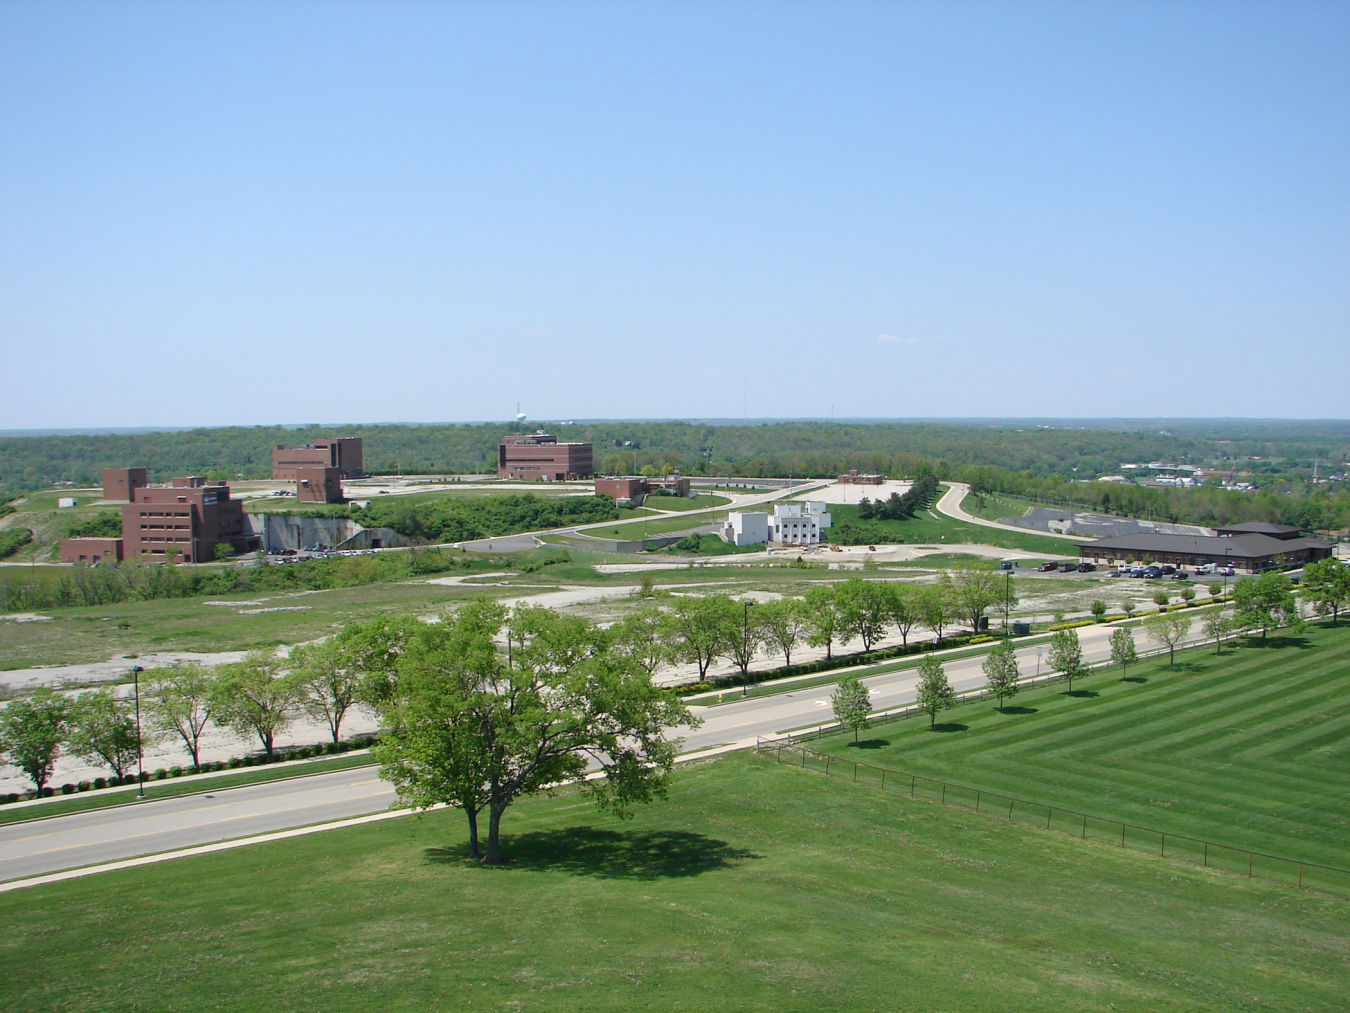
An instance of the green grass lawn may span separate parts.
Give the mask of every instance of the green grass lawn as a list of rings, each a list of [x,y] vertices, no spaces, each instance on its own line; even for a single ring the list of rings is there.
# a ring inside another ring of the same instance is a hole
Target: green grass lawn
[[[1077,543],[1049,535],[1027,534],[982,526],[950,518],[933,510],[921,512],[907,521],[858,521],[856,504],[831,505],[830,510],[834,526],[846,523],[880,528],[885,532],[888,542],[933,545],[970,543],[1018,549],[1046,554],[1047,558],[1067,559],[1079,557]]]
[[[929,730],[926,716],[879,724],[863,735],[865,748],[854,748],[848,735],[811,744],[836,755],[1125,822],[1305,861],[1350,869],[1350,649],[1350,630],[1344,626],[1269,639],[1215,656],[1211,646],[1180,653],[1176,670],[1168,670],[1165,660],[1131,667],[1128,682],[1111,673],[1075,682],[1075,698],[1060,685],[1020,693],[1000,715],[991,700],[966,704],[939,715],[938,733]]]
[[[1038,505],[1029,500],[1000,494],[986,493],[978,497],[974,494],[967,495],[961,505],[965,512],[984,519],[996,521],[1006,518],[1023,517],[1029,508]]]
[[[742,754],[680,770],[670,800],[644,807],[626,824],[599,813],[573,790],[513,806],[504,823],[511,866],[488,870],[465,861],[463,817],[445,811],[0,894],[0,1007],[17,1010],[308,1011],[317,1010],[818,1011],[1182,1011],[1343,1009],[1350,982],[1344,947],[1350,921],[1344,901],[1121,851],[905,798]]]
[[[603,524],[597,527],[587,527],[579,533],[592,537],[629,540],[639,540],[647,536],[653,536],[691,529],[725,520],[726,514],[724,510],[691,516],[681,516],[659,517],[643,521]]]
[[[643,506],[656,511],[685,511],[702,510],[726,505],[732,501],[724,496],[705,493],[700,493],[691,497],[661,496],[647,497]]]
[[[308,760],[301,766],[263,767],[244,768],[212,777],[197,777],[186,781],[172,778],[144,783],[146,798],[162,798],[208,791],[215,791],[238,786],[372,764],[370,756],[363,752],[355,755],[339,755]],[[40,805],[0,807],[0,825],[129,803],[136,800],[139,791],[134,786],[126,789],[110,788],[57,797]]]

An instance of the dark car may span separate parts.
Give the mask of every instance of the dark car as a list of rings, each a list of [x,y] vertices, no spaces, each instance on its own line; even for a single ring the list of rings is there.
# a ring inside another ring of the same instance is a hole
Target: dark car
[[[1058,568],[1060,573],[1070,573],[1077,572],[1078,568],[1076,564],[1072,563],[1061,563]]]
[[[1171,579],[1178,580],[1185,580],[1189,579],[1189,574],[1180,570],[1178,570],[1171,575]]]
[[[1080,562],[1077,567],[1078,572],[1083,573],[1094,572],[1097,568],[1094,564],[1086,562]]]
[[[1046,562],[1037,567],[1037,572],[1050,572],[1056,570],[1058,567],[1056,563],[1052,562]]]
[[[1144,576],[1147,579],[1155,579],[1159,578],[1163,575],[1160,567],[1154,566],[1150,566],[1145,569]]]
[[[1162,565],[1161,568],[1161,573],[1164,575],[1170,575],[1177,571],[1175,569],[1172,565]]]

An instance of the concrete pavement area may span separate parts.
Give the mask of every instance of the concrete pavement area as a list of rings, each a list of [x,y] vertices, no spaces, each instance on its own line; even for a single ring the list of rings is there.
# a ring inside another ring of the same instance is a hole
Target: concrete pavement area
[[[40,875],[66,869],[354,817],[386,810],[394,799],[393,789],[378,777],[372,766],[47,818],[0,827],[0,881]],[[727,704],[691,707],[704,723],[700,728],[682,731],[684,753],[733,744],[753,744],[756,739],[833,721],[830,699],[835,683],[801,688],[785,685],[783,693],[742,699],[727,691]],[[913,702],[918,673],[912,668],[863,678],[877,712],[903,707]],[[950,682],[959,691],[983,687],[983,654],[944,662]],[[1108,638],[1116,626],[1104,625],[1079,629],[1085,662],[1100,663],[1109,659]],[[1018,648],[1017,656],[1025,679],[1035,677],[1039,655],[1049,651],[1043,642]],[[1132,629],[1140,651],[1156,648],[1137,626]],[[1048,674],[1042,661],[1040,675]]]

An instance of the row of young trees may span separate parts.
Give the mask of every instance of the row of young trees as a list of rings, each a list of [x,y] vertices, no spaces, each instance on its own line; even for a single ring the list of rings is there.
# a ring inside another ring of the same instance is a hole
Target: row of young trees
[[[791,665],[793,652],[803,646],[824,647],[832,659],[834,647],[859,642],[865,652],[894,631],[906,646],[910,635],[922,628],[940,640],[954,627],[967,624],[974,631],[990,607],[1017,604],[1011,579],[991,571],[972,568],[947,571],[931,584],[915,584],[853,577],[841,582],[816,584],[801,599],[787,598],[762,604],[718,594],[677,598],[669,608],[648,607],[629,615],[608,630],[617,650],[637,660],[650,675],[672,662],[696,665],[701,682],[719,657],[732,661],[744,676],[757,652],[764,647],[782,655],[785,665]]]
[[[145,673],[141,699],[142,711],[139,732],[133,702],[110,688],[88,691],[72,697],[42,687],[24,699],[12,700],[0,715],[0,757],[27,775],[39,795],[50,781],[57,761],[64,753],[107,768],[115,778],[125,778],[136,766],[140,750],[165,738],[179,739],[194,768],[201,766],[201,741],[210,725],[244,738],[256,738],[269,759],[274,753],[277,738],[302,714],[326,723],[334,744],[340,740],[343,722],[353,707],[361,706],[367,692],[364,649],[365,627],[358,624],[321,643],[298,647],[285,659],[266,649],[249,652],[242,661],[209,668],[188,662]]]
[[[939,485],[937,478],[929,469],[923,468],[915,478],[909,489],[903,494],[893,493],[885,500],[872,501],[865,496],[858,502],[857,515],[860,520],[904,520],[913,516],[918,511],[930,505],[937,496]]]

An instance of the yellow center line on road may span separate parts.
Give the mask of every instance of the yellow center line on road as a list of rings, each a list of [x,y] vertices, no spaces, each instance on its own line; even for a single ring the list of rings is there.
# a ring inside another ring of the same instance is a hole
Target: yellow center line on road
[[[140,815],[127,819],[100,824],[87,830],[101,830],[125,824],[142,822],[147,818],[164,816],[163,812],[143,811]],[[4,840],[0,840],[0,846],[51,837],[73,832],[80,832],[67,829],[59,829],[51,832]],[[282,793],[268,797],[273,800],[323,791],[333,791],[333,786],[312,786],[301,790]],[[205,812],[247,803],[239,800],[229,800],[208,806],[195,807],[185,812]],[[367,778],[361,781],[351,782],[343,787],[355,787],[379,782],[379,778]],[[89,811],[97,814],[98,809]]]
[[[9,859],[0,859],[0,863],[69,850],[93,847],[171,832],[179,832],[266,815],[276,815],[276,810],[265,810],[184,826],[178,826],[115,838],[105,838],[95,842],[75,844],[25,853]],[[292,807],[281,811],[288,813],[319,806],[331,804],[327,802],[317,802],[309,805]],[[386,793],[380,792],[341,800],[348,801],[378,797]]]

